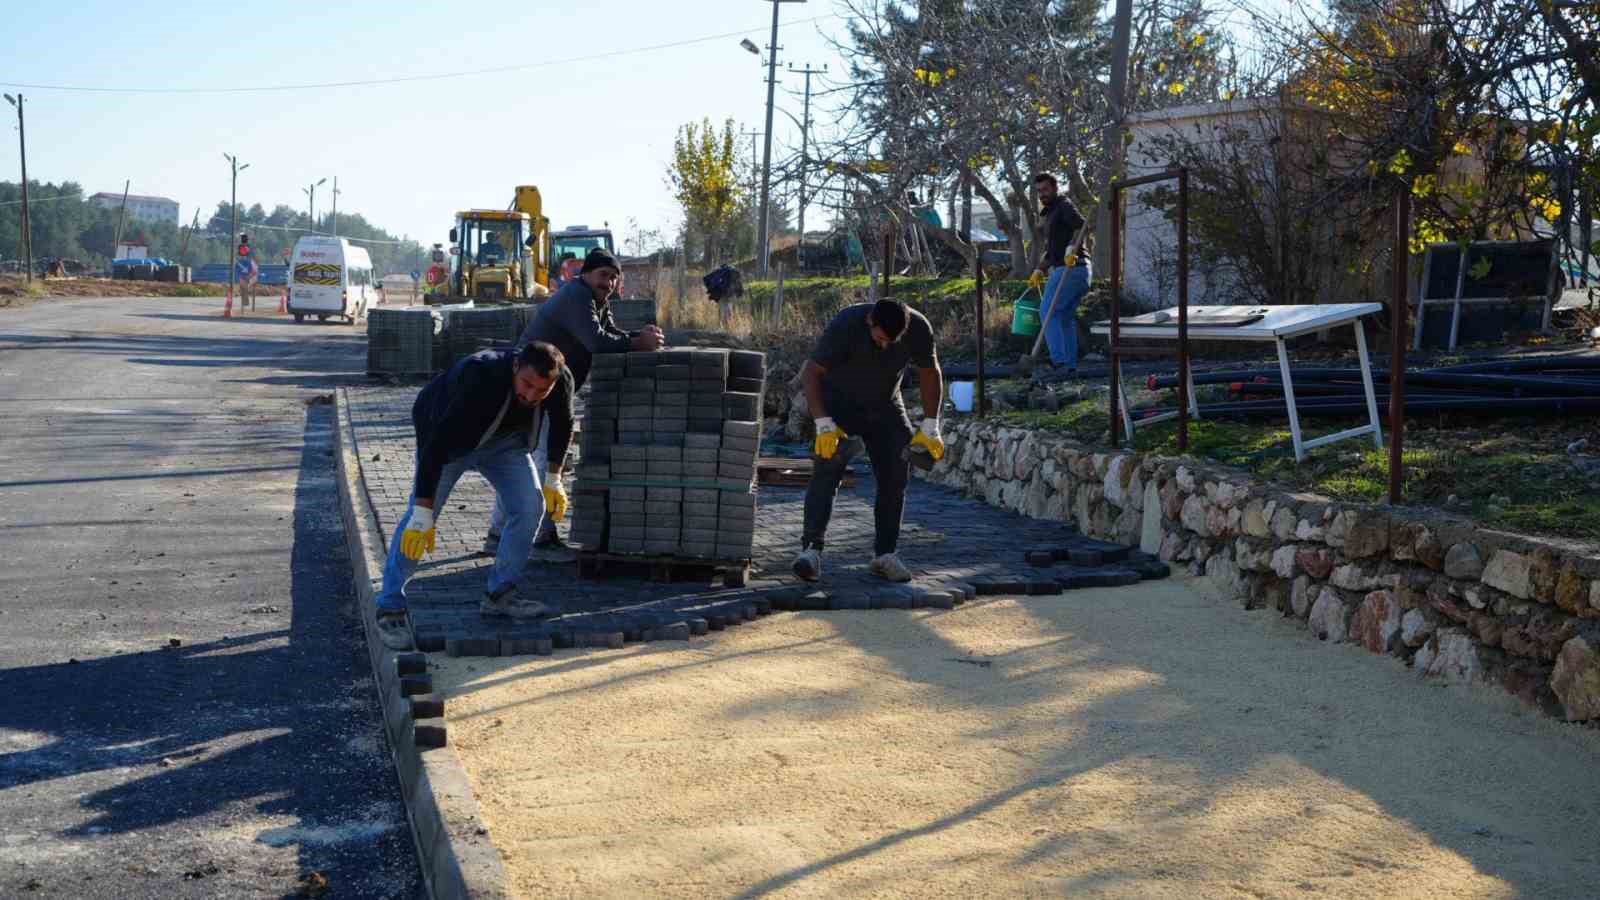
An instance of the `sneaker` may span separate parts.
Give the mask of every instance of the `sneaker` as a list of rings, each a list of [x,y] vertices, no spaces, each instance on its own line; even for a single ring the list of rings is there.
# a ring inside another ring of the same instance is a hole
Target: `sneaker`
[[[792,568],[794,575],[803,580],[813,582],[819,579],[821,571],[821,564],[820,551],[814,548],[810,548],[802,551],[793,561]]]
[[[540,532],[532,546],[537,549],[562,550],[570,549],[566,543],[554,529],[547,532]]]
[[[480,554],[484,556],[493,556],[497,554],[501,538],[500,532],[491,529],[487,534],[481,549]]]
[[[377,618],[377,627],[380,638],[386,647],[395,650],[408,650],[412,648],[413,642],[406,613],[402,611],[379,611]]]
[[[891,552],[879,556],[872,560],[869,569],[871,573],[889,581],[902,583],[911,581],[912,577],[911,573],[898,557],[896,553]]]
[[[527,619],[551,616],[556,613],[555,608],[544,603],[524,597],[514,586],[501,590],[498,594],[488,593],[480,604],[480,614],[486,616],[502,616],[518,619]]]

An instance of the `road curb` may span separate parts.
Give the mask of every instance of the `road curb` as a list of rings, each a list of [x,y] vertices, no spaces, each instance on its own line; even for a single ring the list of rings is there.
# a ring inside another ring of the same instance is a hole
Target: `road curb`
[[[388,739],[428,895],[436,900],[510,897],[507,875],[498,851],[493,845],[463,765],[448,741],[442,700],[433,694],[426,653],[393,651],[384,646],[377,633],[374,601],[385,555],[383,537],[368,499],[354,444],[345,389],[335,391],[339,501],[354,571],[354,586]]]

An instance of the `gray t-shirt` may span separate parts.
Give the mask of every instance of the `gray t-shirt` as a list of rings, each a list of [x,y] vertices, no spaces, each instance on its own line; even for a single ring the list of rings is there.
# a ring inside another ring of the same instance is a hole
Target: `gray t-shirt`
[[[870,413],[905,409],[899,389],[908,362],[926,370],[937,366],[937,357],[930,324],[922,314],[908,308],[906,331],[887,349],[880,349],[872,340],[866,319],[873,306],[865,303],[847,307],[835,316],[818,340],[810,358],[827,371],[822,380],[830,407],[842,404]]]

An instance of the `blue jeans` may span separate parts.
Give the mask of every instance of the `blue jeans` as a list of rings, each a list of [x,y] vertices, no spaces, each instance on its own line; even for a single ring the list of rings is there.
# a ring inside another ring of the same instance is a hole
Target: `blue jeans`
[[[488,590],[492,593],[515,584],[528,559],[534,529],[545,514],[541,482],[530,457],[525,435],[515,434],[497,439],[444,466],[433,500],[436,524],[446,506],[449,496],[459,478],[469,469],[475,469],[489,481],[507,510],[502,542],[489,576]],[[411,501],[391,540],[384,569],[382,588],[376,602],[378,610],[402,610],[406,609],[405,588],[419,564],[400,553],[400,538],[410,521],[415,505],[415,489]]]
[[[1077,307],[1088,291],[1090,279],[1090,267],[1086,263],[1069,269],[1061,265],[1051,269],[1044,290],[1045,304],[1049,303],[1052,297],[1059,307],[1046,326],[1045,336],[1051,359],[1055,365],[1076,369],[1078,361]],[[1049,306],[1044,306],[1040,316],[1049,315]]]
[[[535,469],[538,481],[541,486],[548,481],[548,441],[550,418],[544,417],[536,447],[531,457],[531,463]],[[502,535],[503,541],[507,513],[497,491],[496,499],[491,515],[489,529],[492,533]],[[537,536],[542,537],[555,534],[556,530],[554,520],[544,515],[537,531]]]

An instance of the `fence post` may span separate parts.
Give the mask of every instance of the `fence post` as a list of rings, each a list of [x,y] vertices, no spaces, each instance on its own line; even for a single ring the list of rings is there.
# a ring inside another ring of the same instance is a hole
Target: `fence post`
[[[784,264],[780,260],[776,265],[776,282],[770,314],[770,321],[775,326],[781,323],[781,311],[783,304],[785,277]]]

